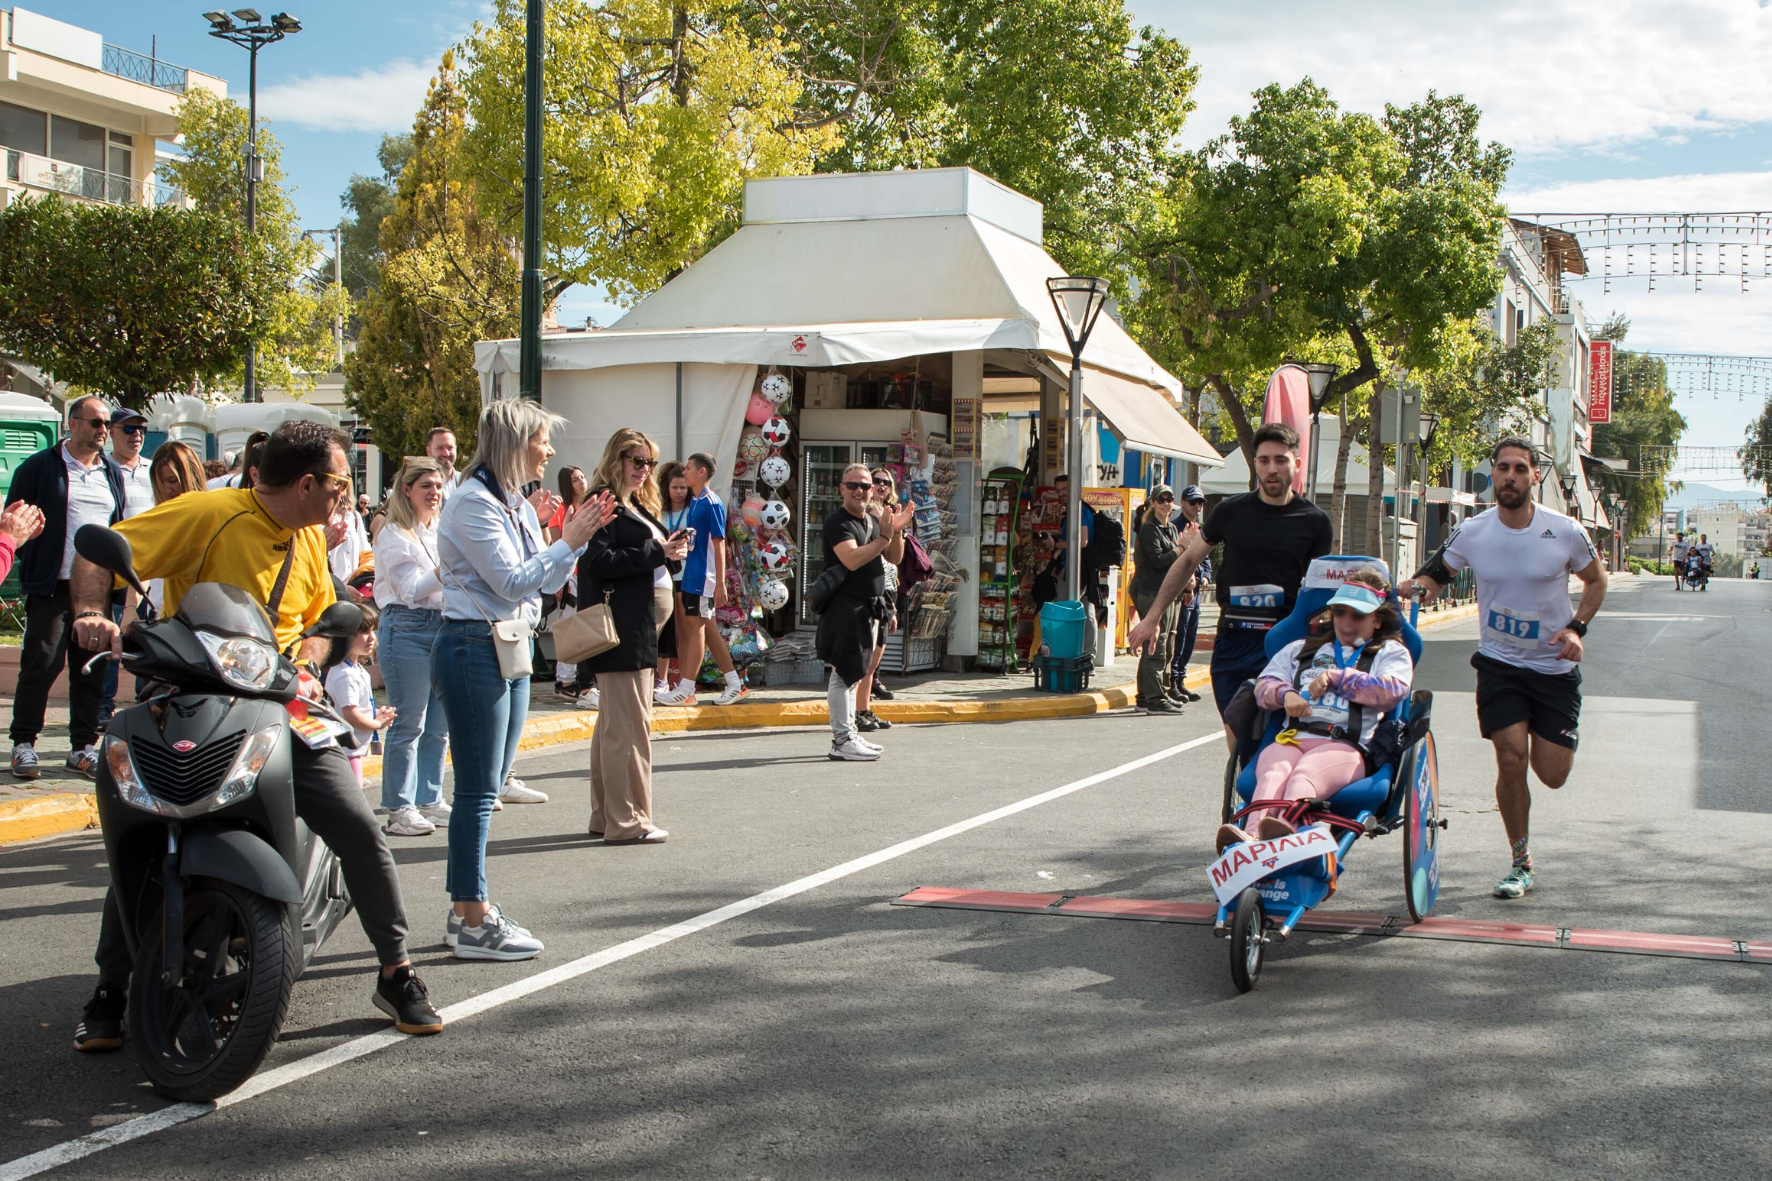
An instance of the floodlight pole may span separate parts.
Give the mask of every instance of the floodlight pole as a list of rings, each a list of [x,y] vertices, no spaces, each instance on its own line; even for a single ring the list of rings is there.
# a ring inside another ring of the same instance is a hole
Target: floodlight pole
[[[524,183],[523,266],[521,278],[519,396],[524,399],[540,402],[541,366],[540,334],[542,291],[541,254],[543,107],[543,56],[545,0],[526,0],[525,152]]]

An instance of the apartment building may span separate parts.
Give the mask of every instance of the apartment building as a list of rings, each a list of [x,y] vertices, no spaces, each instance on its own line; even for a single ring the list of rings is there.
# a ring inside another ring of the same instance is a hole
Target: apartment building
[[[1732,502],[1725,502],[1687,509],[1686,530],[1706,535],[1719,553],[1745,557],[1758,555],[1764,552],[1768,530],[1767,512],[1755,505]]]
[[[195,88],[226,96],[226,81],[157,59],[157,54],[108,44],[101,34],[18,7],[0,11],[0,145],[5,151],[4,175],[0,179],[0,207],[22,195],[54,193],[73,200],[142,206],[184,201],[183,195],[156,180],[158,146],[176,137],[176,107],[183,96]]]

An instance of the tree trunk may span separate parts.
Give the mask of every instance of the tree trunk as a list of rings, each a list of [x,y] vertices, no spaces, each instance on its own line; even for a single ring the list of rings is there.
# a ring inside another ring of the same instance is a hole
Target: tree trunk
[[[1346,474],[1353,441],[1347,418],[1346,395],[1340,399],[1337,415],[1340,428],[1334,463],[1331,504],[1332,534],[1332,550],[1337,553],[1343,553],[1347,489]]]
[[[1222,375],[1214,374],[1208,378],[1219,395],[1232,422],[1239,446],[1245,458],[1248,469],[1248,487],[1252,492],[1256,487],[1253,429],[1246,411],[1228,382]]]
[[[1368,460],[1370,468],[1367,495],[1367,507],[1365,553],[1372,556],[1382,556],[1384,458],[1383,432],[1386,424],[1382,424],[1379,412],[1386,386],[1382,379],[1374,380],[1372,400],[1373,412],[1369,417]]]

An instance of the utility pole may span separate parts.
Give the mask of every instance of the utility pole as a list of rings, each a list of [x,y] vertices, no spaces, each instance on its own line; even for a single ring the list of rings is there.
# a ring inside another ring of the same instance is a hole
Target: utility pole
[[[342,291],[342,228],[336,226],[329,229],[305,230],[302,236],[308,238],[317,235],[330,235],[333,240],[333,284]],[[344,362],[343,319],[342,312],[334,316],[335,355],[336,363],[341,370]]]
[[[542,287],[541,256],[543,104],[543,61],[545,0],[526,0],[525,142],[523,268],[521,278],[519,394],[524,399],[540,401],[541,376],[540,334]]]

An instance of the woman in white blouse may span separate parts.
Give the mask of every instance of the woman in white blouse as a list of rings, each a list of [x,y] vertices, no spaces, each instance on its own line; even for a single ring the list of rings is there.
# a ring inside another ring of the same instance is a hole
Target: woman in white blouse
[[[442,621],[443,590],[438,571],[436,526],[443,502],[444,473],[438,462],[427,457],[408,457],[387,506],[389,523],[379,531],[374,547],[375,563],[374,598],[382,613],[378,632],[379,662],[396,719],[386,732],[380,805],[390,813],[385,832],[395,836],[425,836],[447,821],[451,808],[441,798],[448,723],[432,679],[432,649]]]

